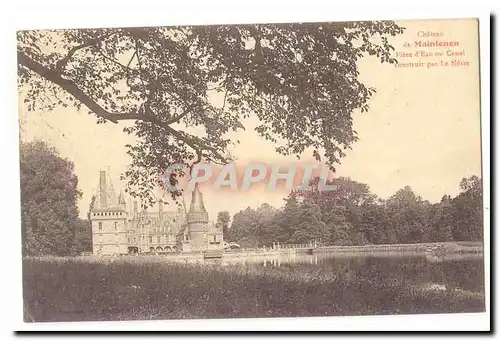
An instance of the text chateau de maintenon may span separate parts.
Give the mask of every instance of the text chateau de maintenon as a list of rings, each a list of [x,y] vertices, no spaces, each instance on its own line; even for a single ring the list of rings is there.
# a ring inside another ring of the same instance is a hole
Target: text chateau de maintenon
[[[204,206],[202,195],[197,186],[193,192],[189,211],[182,207],[176,211],[164,211],[163,202],[159,200],[157,212],[152,212],[145,209],[138,210],[137,200],[133,202],[133,209],[128,208],[122,191],[116,196],[113,186],[105,171],[101,171],[96,196],[90,211],[90,217],[92,224],[93,255],[113,255],[137,253],[193,252],[218,249],[222,249],[224,244],[222,229],[209,221],[207,212]]]

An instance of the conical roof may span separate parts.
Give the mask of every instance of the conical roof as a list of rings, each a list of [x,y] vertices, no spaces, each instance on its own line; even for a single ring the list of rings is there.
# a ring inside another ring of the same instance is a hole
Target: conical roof
[[[192,213],[207,213],[203,201],[203,197],[201,192],[199,191],[198,184],[196,184],[194,190],[192,194],[191,203],[189,211],[190,215]]]
[[[123,192],[124,191],[120,191],[120,193],[118,199],[118,204],[126,204],[125,199]]]
[[[96,195],[96,199],[94,205],[94,210],[101,210],[116,209],[118,206],[119,200],[115,193],[114,188],[112,184],[109,176],[107,176],[106,171],[100,171],[99,180]],[[124,198],[121,199],[124,201]]]

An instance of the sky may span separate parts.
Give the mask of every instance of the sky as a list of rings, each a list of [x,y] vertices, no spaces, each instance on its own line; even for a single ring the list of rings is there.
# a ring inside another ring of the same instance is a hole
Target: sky
[[[363,58],[359,64],[361,81],[366,85],[376,88],[377,92],[369,102],[370,108],[368,112],[354,114],[354,130],[358,132],[359,141],[355,142],[337,169],[335,176],[343,176],[368,184],[372,192],[383,198],[387,198],[406,185],[411,186],[415,192],[431,202],[439,201],[444,194],[457,195],[461,178],[481,174],[479,74],[477,39],[477,21],[467,20],[401,21],[397,23],[406,28],[405,33],[390,40],[396,50],[414,54],[418,51],[442,51],[443,57],[399,58],[400,62],[424,61],[424,67],[399,67],[381,63],[373,57]],[[109,170],[116,191],[124,187],[119,178],[131,161],[124,146],[135,141],[134,137],[123,132],[124,124],[96,124],[96,117],[87,114],[87,109],[57,108],[51,112],[27,112],[20,97],[21,138],[26,141],[41,139],[56,147],[61,156],[73,161],[83,196],[79,202],[80,216],[85,217],[92,196],[96,189],[100,170]],[[232,215],[248,207],[256,208],[264,202],[279,208],[290,190],[266,191],[263,186],[254,186],[247,192],[214,189],[205,185],[202,190],[206,207],[213,221],[219,211],[229,211]],[[253,129],[258,123],[255,119],[245,121],[246,130],[231,134],[231,138],[240,140],[240,144],[231,149],[239,165],[245,165],[255,161],[284,164],[297,162],[296,157],[286,157],[276,154],[273,144],[258,136]],[[417,40],[436,40],[460,42],[458,47],[416,48],[413,43]],[[469,61],[469,66],[450,66],[453,59]],[[421,37],[428,32],[442,32],[441,37]],[[440,60],[448,62],[448,66],[427,66],[428,62],[440,64]],[[457,56],[447,56],[448,50],[464,54]],[[306,154],[303,163],[311,159]]]

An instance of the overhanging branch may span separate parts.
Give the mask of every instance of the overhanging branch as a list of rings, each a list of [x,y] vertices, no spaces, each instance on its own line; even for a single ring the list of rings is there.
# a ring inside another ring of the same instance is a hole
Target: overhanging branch
[[[77,86],[73,81],[63,78],[59,72],[52,70],[30,58],[22,52],[18,50],[17,55],[19,64],[22,65],[36,73],[42,77],[58,85],[89,108],[93,112],[98,116],[117,124],[117,120],[114,115],[103,108]]]
[[[62,71],[74,54],[75,53],[79,50],[96,44],[100,42],[104,39],[108,37],[114,33],[112,32],[107,33],[107,34],[91,39],[85,43],[76,46],[70,49],[65,57],[60,60],[56,62],[56,70],[61,71]]]
[[[199,105],[194,104],[186,108],[185,112],[166,121],[162,121],[153,115],[149,115],[146,113],[131,112],[127,113],[112,113],[108,111],[101,106],[76,85],[73,81],[63,78],[60,73],[47,67],[32,59],[22,52],[18,50],[17,55],[19,64],[31,70],[46,79],[58,85],[78,100],[99,117],[116,124],[118,121],[129,120],[137,120],[154,124],[160,127],[180,140],[184,142],[196,151],[207,150],[211,152],[220,160],[228,159],[215,147],[209,145],[200,138],[172,128],[170,124],[177,122]]]

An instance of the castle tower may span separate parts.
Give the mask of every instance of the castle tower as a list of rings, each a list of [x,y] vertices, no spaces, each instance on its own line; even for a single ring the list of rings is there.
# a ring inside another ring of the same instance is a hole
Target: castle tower
[[[128,251],[127,234],[127,216],[125,200],[123,193],[116,197],[111,181],[106,175],[106,171],[100,171],[98,186],[95,196],[96,199],[93,207],[90,212],[90,216],[92,224],[92,233],[93,255],[105,255],[126,254]]]
[[[208,226],[208,214],[204,206],[202,193],[199,190],[198,185],[196,185],[192,195],[190,208],[187,214],[187,228],[184,234],[183,250],[187,251],[191,250],[194,251],[198,251],[207,249],[207,235],[209,227]]]

